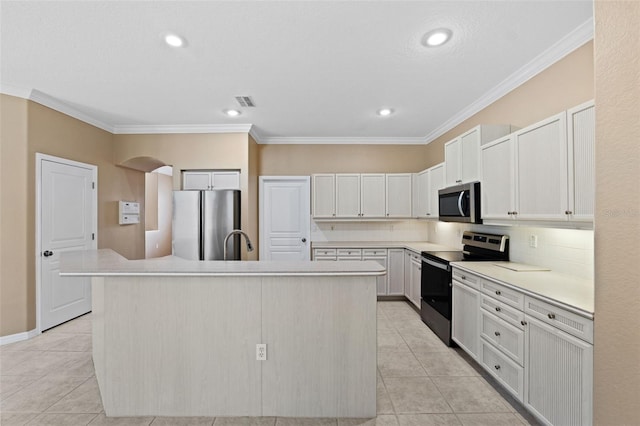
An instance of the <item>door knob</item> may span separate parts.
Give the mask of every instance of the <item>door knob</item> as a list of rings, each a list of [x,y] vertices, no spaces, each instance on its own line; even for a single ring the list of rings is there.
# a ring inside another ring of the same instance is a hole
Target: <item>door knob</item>
[[[304,243],[306,243],[307,239],[306,241],[306,238],[303,237],[301,241]]]
[[[47,250],[43,252],[43,256],[45,257],[49,257],[53,255],[53,252],[48,250]]]

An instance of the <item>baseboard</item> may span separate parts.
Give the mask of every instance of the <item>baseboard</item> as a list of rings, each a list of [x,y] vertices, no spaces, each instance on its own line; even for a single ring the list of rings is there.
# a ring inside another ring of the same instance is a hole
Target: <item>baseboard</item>
[[[23,332],[5,336],[0,336],[0,346],[25,340],[29,339],[41,334],[38,330],[34,329],[27,332]]]

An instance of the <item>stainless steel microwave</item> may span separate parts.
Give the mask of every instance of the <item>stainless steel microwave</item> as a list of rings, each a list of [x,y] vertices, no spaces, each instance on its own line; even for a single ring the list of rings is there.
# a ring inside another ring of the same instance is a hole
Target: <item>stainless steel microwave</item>
[[[478,223],[482,223],[480,205],[480,182],[472,182],[438,190],[439,198],[439,220],[449,222]]]

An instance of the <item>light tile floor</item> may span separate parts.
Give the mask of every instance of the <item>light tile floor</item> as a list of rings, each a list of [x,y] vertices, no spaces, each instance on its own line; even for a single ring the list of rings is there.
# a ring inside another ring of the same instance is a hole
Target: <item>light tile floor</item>
[[[21,425],[120,425],[171,426],[192,425],[237,426],[241,425],[262,426],[372,426],[377,425],[402,426],[455,425],[473,426],[488,425],[495,426],[536,424],[519,403],[499,389],[489,377],[459,349],[448,348],[422,323],[417,313],[406,302],[378,302],[378,416],[374,419],[229,418],[192,417],[188,418],[148,417],[126,418],[108,418],[104,415],[91,357],[91,313],[52,329],[32,339],[0,347],[0,426]]]

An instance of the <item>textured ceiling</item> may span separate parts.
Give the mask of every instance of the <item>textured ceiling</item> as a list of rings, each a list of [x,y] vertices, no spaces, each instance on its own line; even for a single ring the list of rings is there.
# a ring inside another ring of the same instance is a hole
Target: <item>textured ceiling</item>
[[[255,133],[265,141],[341,139],[423,141],[512,76],[592,18],[592,1],[284,1],[139,1],[1,1],[1,88],[19,88],[27,92],[35,90],[94,119],[115,131],[158,126],[221,126],[242,123],[253,124]],[[451,41],[440,48],[425,48],[420,40],[429,29],[448,27],[454,32]],[[234,97],[249,94],[257,107],[240,109],[243,113],[234,119],[224,116],[224,108],[239,108]],[[188,44],[184,49],[169,48],[161,37],[168,31],[185,36]],[[387,118],[377,117],[376,110],[386,105],[395,111]]]

